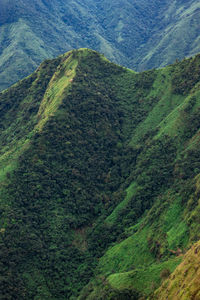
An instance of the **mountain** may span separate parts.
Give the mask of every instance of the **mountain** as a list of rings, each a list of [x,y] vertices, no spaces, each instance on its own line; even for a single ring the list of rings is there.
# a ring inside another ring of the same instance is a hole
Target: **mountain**
[[[156,299],[157,293],[165,295],[165,282],[160,286],[163,280],[174,281],[172,294],[179,293],[177,285],[178,278],[186,277],[184,260],[187,259],[188,276],[192,275],[194,284],[190,284],[189,277],[185,281],[187,293],[192,293],[195,284],[195,294],[199,294],[198,273],[192,272],[195,261],[186,258],[194,253],[190,249],[185,259],[184,254],[196,242],[200,240],[199,219],[200,161],[200,134],[200,55],[176,63],[161,69],[138,73],[109,62],[103,55],[89,49],[80,49],[68,52],[55,59],[44,61],[34,73],[6,90],[0,93],[0,142],[1,146],[0,163],[1,168],[0,175],[0,296],[1,300],[16,299],[114,299],[137,299],[142,298]],[[180,277],[173,277],[178,273],[181,268]],[[170,292],[173,282],[169,286]]]
[[[86,0],[82,1],[74,0],[51,0],[47,1],[37,0],[30,1],[26,0],[15,1],[11,0],[0,0],[0,90],[4,89],[35,70],[40,63],[45,59],[54,57],[69,50],[84,47],[88,47],[105,54],[110,60],[138,71],[161,67],[180,59],[200,52],[199,23],[200,6],[199,1],[172,0],[132,1],[128,0],[124,1],[119,0],[111,1]]]

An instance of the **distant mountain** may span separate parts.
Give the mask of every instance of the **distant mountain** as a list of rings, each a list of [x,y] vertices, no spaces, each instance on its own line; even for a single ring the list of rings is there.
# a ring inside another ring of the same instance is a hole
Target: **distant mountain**
[[[180,295],[180,299],[185,299],[181,289],[194,298],[200,291],[198,262],[200,232],[199,228],[200,220],[199,207],[200,184],[200,55],[182,61],[158,70],[154,70],[138,73],[109,62],[103,55],[89,49],[71,50],[53,60],[46,60],[29,76],[0,94],[0,275],[0,299],[28,300],[33,299],[65,300],[70,299],[89,300],[148,299],[166,299],[166,292],[170,290],[170,295]],[[183,255],[195,242],[199,243],[184,257]]]
[[[93,0],[66,0],[35,0],[31,1],[25,0],[0,0],[0,90],[5,88],[32,72],[44,59],[54,57],[73,48],[88,47],[103,53],[111,60],[117,63],[139,71],[166,65],[184,57],[192,55],[200,51],[200,5],[199,1],[169,0],[136,0],[132,1],[128,0],[103,1]]]

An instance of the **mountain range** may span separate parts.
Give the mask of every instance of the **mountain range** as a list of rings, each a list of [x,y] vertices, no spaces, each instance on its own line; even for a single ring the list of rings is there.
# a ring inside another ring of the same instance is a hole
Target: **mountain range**
[[[78,50],[72,50],[51,60],[46,60],[30,75],[8,89],[0,93],[0,183],[0,275],[0,296],[2,300],[77,299],[82,300],[159,299],[200,299],[199,275],[200,206],[199,202],[200,188],[200,55],[179,61],[164,68],[137,73],[108,61],[101,53],[84,48]]]
[[[69,50],[85,47],[97,50],[106,55],[112,61],[135,70],[140,71],[164,66],[178,59],[182,59],[200,52],[200,42],[199,33],[200,21],[200,4],[198,0],[154,0],[150,1],[144,0],[123,0],[108,1],[86,0],[81,1],[77,0],[35,0],[31,1],[25,0],[0,0],[0,90],[4,89],[33,72],[44,59],[52,58]]]

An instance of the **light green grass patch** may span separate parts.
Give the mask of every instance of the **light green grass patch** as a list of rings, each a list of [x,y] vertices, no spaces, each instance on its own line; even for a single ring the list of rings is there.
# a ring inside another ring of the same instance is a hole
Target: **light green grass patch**
[[[168,246],[170,250],[171,249],[177,250],[177,247],[186,247],[187,244],[189,239],[188,234],[188,228],[182,217],[183,213],[183,208],[181,204],[181,199],[177,197],[177,200],[173,203],[171,205],[168,209],[164,216],[163,225],[163,230],[167,235]]]
[[[38,113],[38,117],[41,118],[35,128],[41,130],[50,117],[56,112],[63,99],[63,94],[65,90],[69,87],[76,73],[75,72],[76,66],[78,65],[78,61],[76,59],[72,59],[72,56],[70,55],[59,68],[55,73],[52,78],[49,84],[43,99],[40,106]]]
[[[148,245],[147,237],[150,230],[146,227],[141,231],[137,232],[137,233],[126,239],[122,242],[109,249],[105,254],[100,260],[99,265],[99,269],[101,273],[123,272],[128,271],[137,267],[142,266],[148,265],[155,260],[149,250]]]
[[[147,102],[149,97],[158,97],[160,100],[149,113],[147,117],[137,128],[133,135],[131,140],[130,145],[135,146],[140,138],[143,136],[150,130],[160,127],[162,128],[169,124],[170,119],[174,120],[177,115],[173,116],[172,112],[177,109],[178,106],[183,104],[184,97],[180,95],[172,95],[171,90],[171,84],[169,74],[170,66],[169,68],[164,69],[157,73],[157,77],[154,82],[153,86],[149,93],[147,97]],[[159,135],[156,136],[159,137]]]
[[[161,282],[161,278],[160,276],[161,272],[165,269],[167,269],[171,272],[173,272],[175,268],[179,265],[182,259],[183,258],[177,257],[175,257],[165,262],[157,263],[157,262],[145,268],[136,268],[135,270],[127,272],[121,273],[113,274],[108,277],[108,281],[111,286],[116,289],[121,290],[126,289],[130,289],[134,288],[148,295],[156,287],[158,287]]]
[[[139,187],[138,187],[136,182],[132,182],[130,186],[126,189],[126,194],[127,192],[125,199],[115,208],[111,214],[111,215],[106,218],[105,222],[109,223],[114,224],[117,219],[117,218],[120,213],[127,205],[131,199],[137,191]]]

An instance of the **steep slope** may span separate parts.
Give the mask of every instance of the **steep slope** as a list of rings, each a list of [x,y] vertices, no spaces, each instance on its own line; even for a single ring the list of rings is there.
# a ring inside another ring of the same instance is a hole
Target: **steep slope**
[[[118,112],[114,105],[110,93],[105,90],[103,83],[98,87],[95,78],[101,76],[98,67],[99,55],[84,50],[79,52],[73,52],[50,63],[46,62],[30,77],[2,94],[1,98],[3,103],[2,114],[2,127],[5,137],[2,133],[2,143],[7,146],[2,159],[7,158],[13,169],[13,156],[17,160],[14,172],[6,173],[6,179],[3,178],[2,205],[1,215],[6,216],[1,219],[2,234],[1,247],[1,255],[4,259],[1,266],[4,276],[1,281],[1,299],[30,299],[38,297],[44,299],[68,299],[72,294],[76,295],[80,288],[91,274],[93,259],[89,255],[88,251],[82,251],[73,242],[76,230],[81,227],[90,225],[94,218],[99,214],[102,207],[102,198],[109,194],[112,186],[105,189],[103,183],[111,166],[116,143],[119,139],[119,129]],[[78,61],[90,55],[92,64],[89,59],[89,69],[93,68],[93,81],[90,81],[89,71],[85,74],[84,68],[78,67]],[[114,67],[105,61],[105,69],[103,75],[110,74],[108,70],[121,73],[123,69]],[[95,73],[95,60],[97,60],[97,68]],[[14,108],[10,101],[16,103]],[[70,88],[72,81],[74,88]],[[15,133],[13,142],[13,128]],[[80,83],[84,80],[85,85]]]
[[[38,0],[29,1],[25,0],[16,1],[10,0],[0,0],[0,90],[4,89],[33,71],[43,59],[54,57],[68,50],[81,47],[88,47],[103,53],[111,60],[122,65],[130,67],[136,70],[143,70],[166,65],[173,62],[177,59],[192,55],[200,51],[199,28],[199,13],[200,5],[198,0],[188,1],[164,0],[142,1],[134,0],[118,1],[96,1],[86,0],[82,1],[72,0],[65,1],[61,0],[42,1]]]
[[[199,149],[200,55],[167,67],[163,69],[137,73],[111,63],[103,56],[92,50],[82,49],[71,51],[53,60],[47,60],[30,76],[0,94],[1,112],[0,140],[1,146],[0,171],[1,187],[0,252],[2,259],[0,265],[0,299],[137,299],[141,296],[148,297],[175,268],[182,261],[182,253],[195,242],[199,240],[199,178],[200,174]]]
[[[199,283],[200,269],[199,270],[200,262],[199,252],[200,248],[200,244],[199,242],[192,246],[192,247],[185,255],[182,262],[166,281],[164,281],[160,289],[156,291],[153,298],[161,300],[164,299],[175,299],[179,300],[184,299],[193,299],[198,300],[200,297],[200,287]]]
[[[199,206],[198,202],[199,196],[199,102],[199,56],[193,59],[184,61],[159,71],[150,92],[151,96],[158,96],[159,100],[149,112],[144,121],[140,122],[134,132],[130,143],[134,149],[141,149],[137,156],[136,161],[131,168],[129,177],[126,183],[131,182],[126,190],[127,194],[125,198],[105,220],[105,225],[113,231],[122,229],[122,233],[118,238],[116,243],[110,247],[100,259],[95,273],[95,277],[81,293],[80,299],[103,299],[101,295],[106,299],[117,299],[121,297],[129,299],[138,299],[138,293],[146,298],[150,295],[149,299],[154,298],[151,294],[155,288],[159,286],[162,280],[168,276],[181,261],[182,255],[193,242],[199,240]],[[185,287],[191,294],[194,287],[188,283]],[[194,281],[199,281],[195,274]],[[178,292],[176,287],[174,293]]]
[[[173,62],[177,59],[181,59],[185,57],[191,56],[199,52],[199,30],[200,26],[199,19],[199,11],[200,7],[198,2],[194,1],[182,1],[168,1],[164,13],[160,16],[162,20],[158,29],[156,24],[155,24],[150,37],[143,47],[142,51],[138,57],[137,62],[137,69],[140,70],[148,69],[156,67],[161,67]]]

